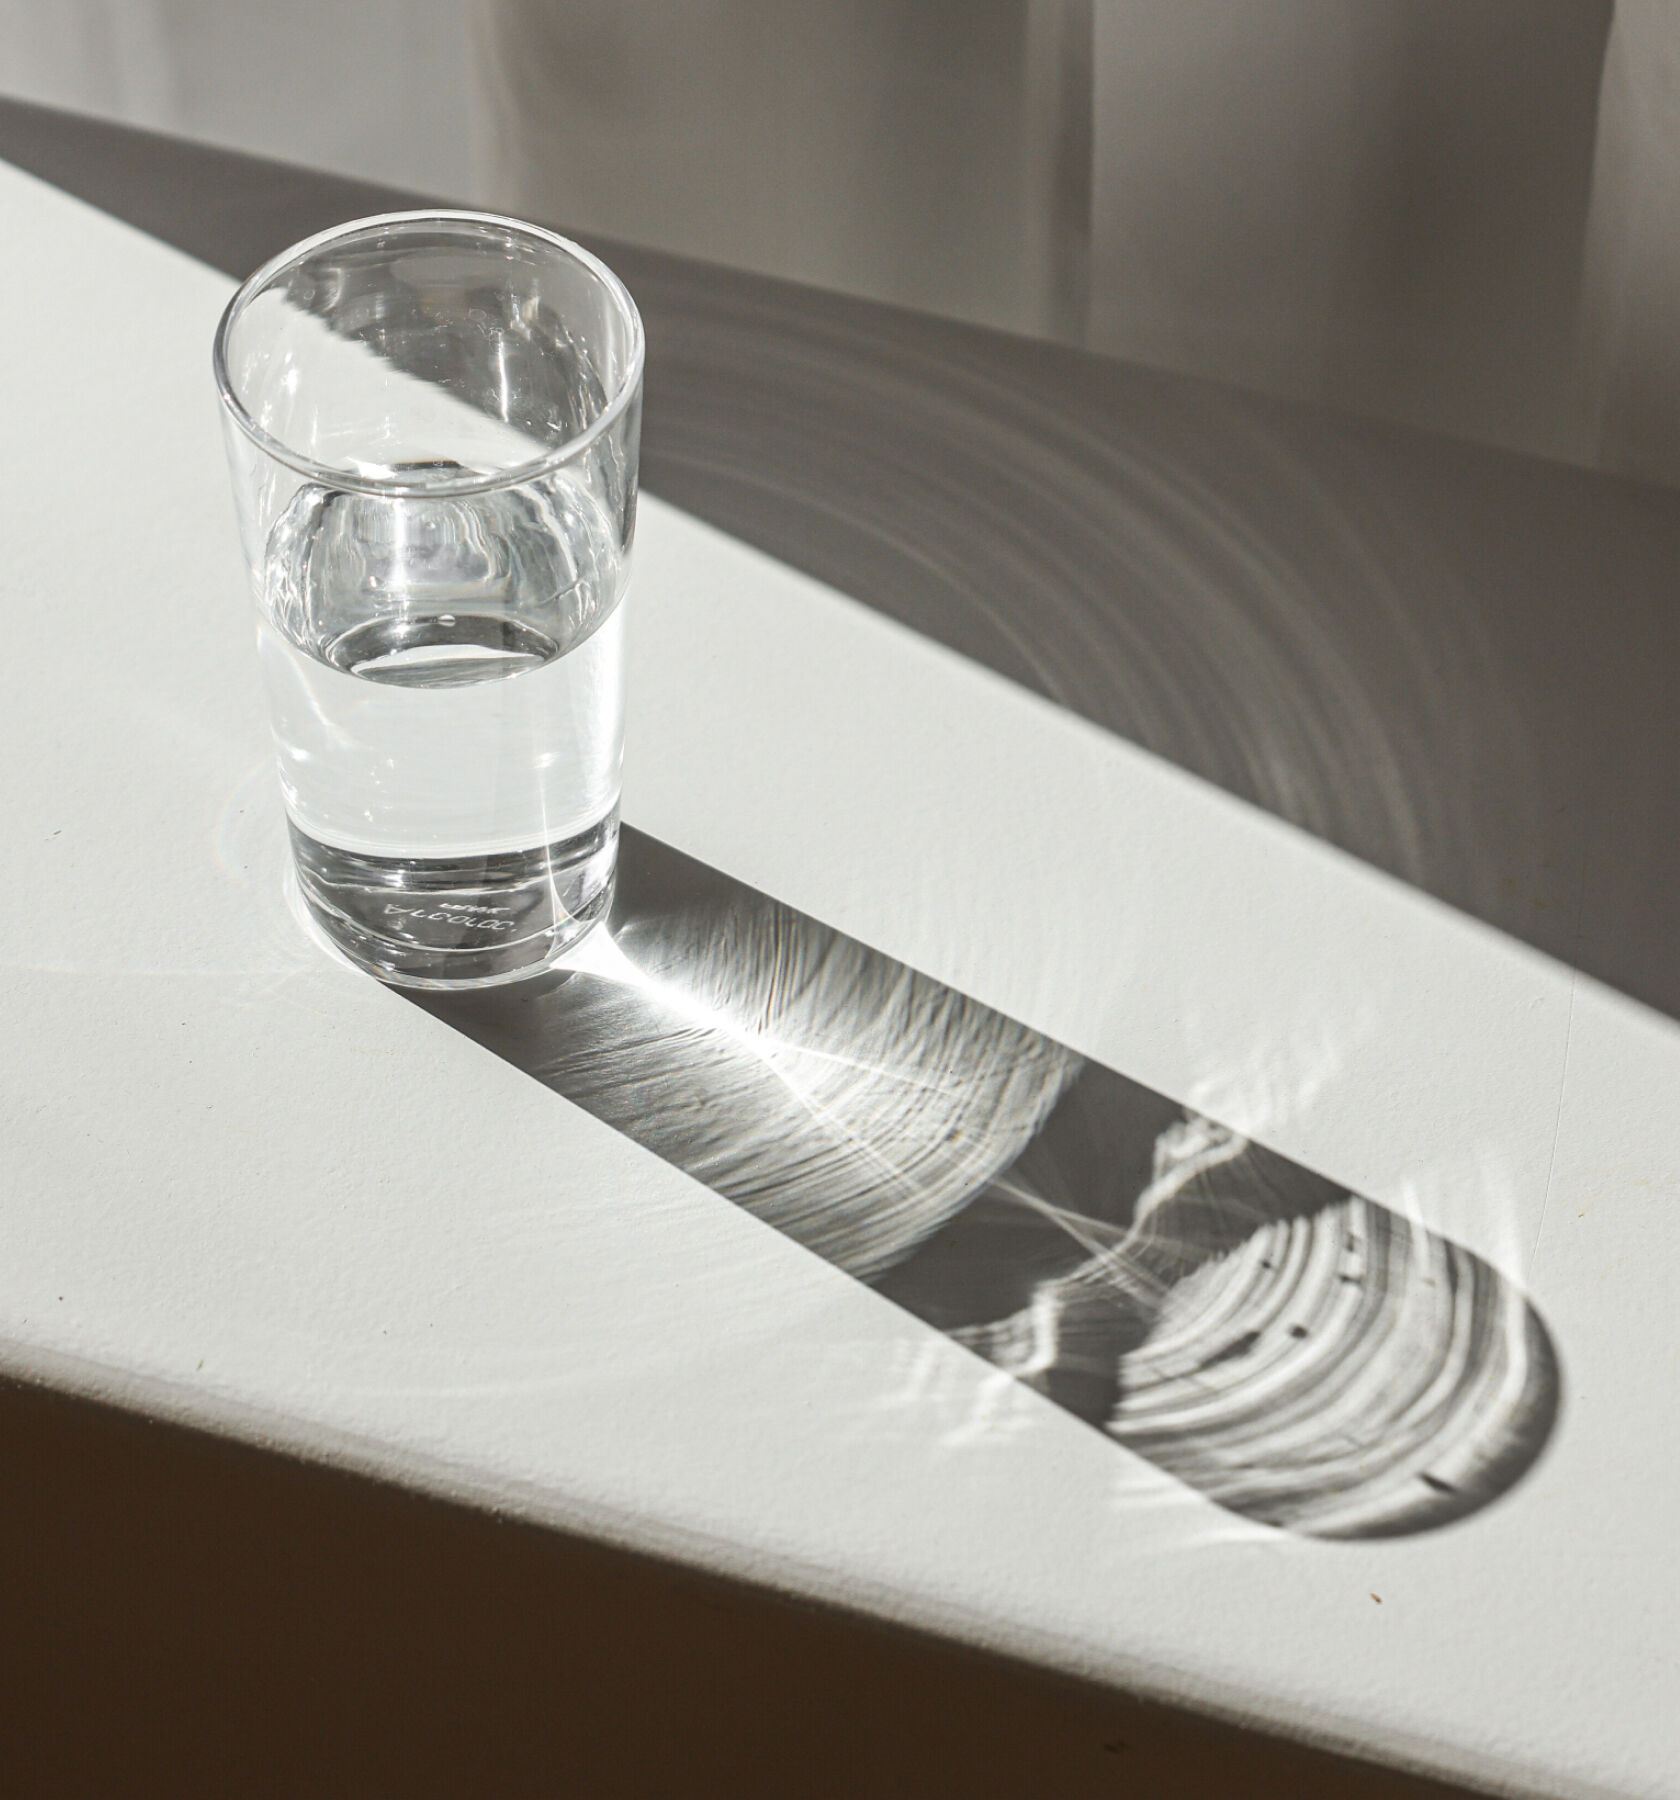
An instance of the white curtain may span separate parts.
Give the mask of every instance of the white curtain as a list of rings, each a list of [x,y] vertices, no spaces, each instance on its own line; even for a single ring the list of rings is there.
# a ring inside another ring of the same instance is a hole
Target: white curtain
[[[1096,11],[1091,343],[1157,364],[1558,455],[1580,457],[1589,449],[1577,368],[1576,321],[1599,77],[1611,17],[1606,0],[1148,0],[1100,0]]]
[[[487,186],[506,203],[577,227],[1021,331],[1056,330],[1064,238],[1085,226],[1057,202],[1071,155],[1083,181],[1089,144],[1063,128],[1070,93],[1076,130],[1087,103],[1090,0],[544,0],[478,0],[478,45],[492,147],[487,158]]]
[[[0,0],[1,91],[981,321],[1084,342],[1122,356],[1680,483],[1680,0],[1246,0]]]

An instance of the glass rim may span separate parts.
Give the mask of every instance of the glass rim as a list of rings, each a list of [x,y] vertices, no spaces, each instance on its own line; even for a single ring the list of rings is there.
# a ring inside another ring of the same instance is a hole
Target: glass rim
[[[468,209],[427,209],[372,215],[334,225],[301,240],[264,262],[238,286],[222,314],[213,339],[212,366],[220,400],[227,416],[259,450],[296,473],[338,490],[401,497],[482,493],[536,479],[578,457],[614,426],[632,404],[641,384],[645,359],[645,335],[640,312],[624,283],[600,258],[557,232],[508,216]],[[491,226],[560,252],[582,264],[600,282],[631,327],[630,355],[624,378],[603,411],[585,429],[544,454],[501,471],[420,482],[360,474],[322,462],[286,444],[257,423],[233,388],[227,365],[227,343],[231,331],[248,306],[282,274],[325,245],[379,227],[413,224]]]

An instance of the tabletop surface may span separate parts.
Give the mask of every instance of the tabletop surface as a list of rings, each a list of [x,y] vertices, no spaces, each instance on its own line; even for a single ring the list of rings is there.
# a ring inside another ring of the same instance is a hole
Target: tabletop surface
[[[650,326],[643,511],[637,545],[624,881],[610,940],[568,981],[427,1011],[323,959],[293,923],[206,350],[233,276],[302,231],[382,204],[368,189],[4,107],[0,141],[0,185],[13,273],[4,295],[8,661],[3,1365],[11,1371],[873,1611],[1082,1673],[1477,1782],[1583,1794],[1674,1794],[1676,1360],[1669,1275],[1680,1247],[1680,778],[1680,496],[1150,373],[1082,353],[614,246]]]

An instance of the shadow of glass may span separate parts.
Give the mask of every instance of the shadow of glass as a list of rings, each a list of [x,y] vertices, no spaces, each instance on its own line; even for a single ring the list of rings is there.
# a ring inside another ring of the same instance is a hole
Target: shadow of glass
[[[624,834],[614,913],[565,967],[529,984],[416,1001],[570,1100],[1222,1506],[1256,1521],[1322,1537],[1397,1535],[1436,1527],[1488,1505],[1535,1462],[1555,1423],[1560,1391],[1557,1355],[1538,1312],[1502,1275],[1467,1250],[810,918],[630,830]]]

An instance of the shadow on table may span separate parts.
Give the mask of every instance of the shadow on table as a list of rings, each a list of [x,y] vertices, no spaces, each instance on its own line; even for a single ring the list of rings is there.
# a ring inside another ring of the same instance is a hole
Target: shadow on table
[[[1499,1273],[1467,1250],[805,916],[634,832],[625,833],[614,913],[565,969],[517,987],[421,1000],[428,1009],[639,1143],[1223,1506],[1254,1520],[1322,1537],[1384,1536],[1431,1529],[1480,1508],[1508,1489],[1539,1456],[1558,1413],[1559,1363],[1540,1315]]]

